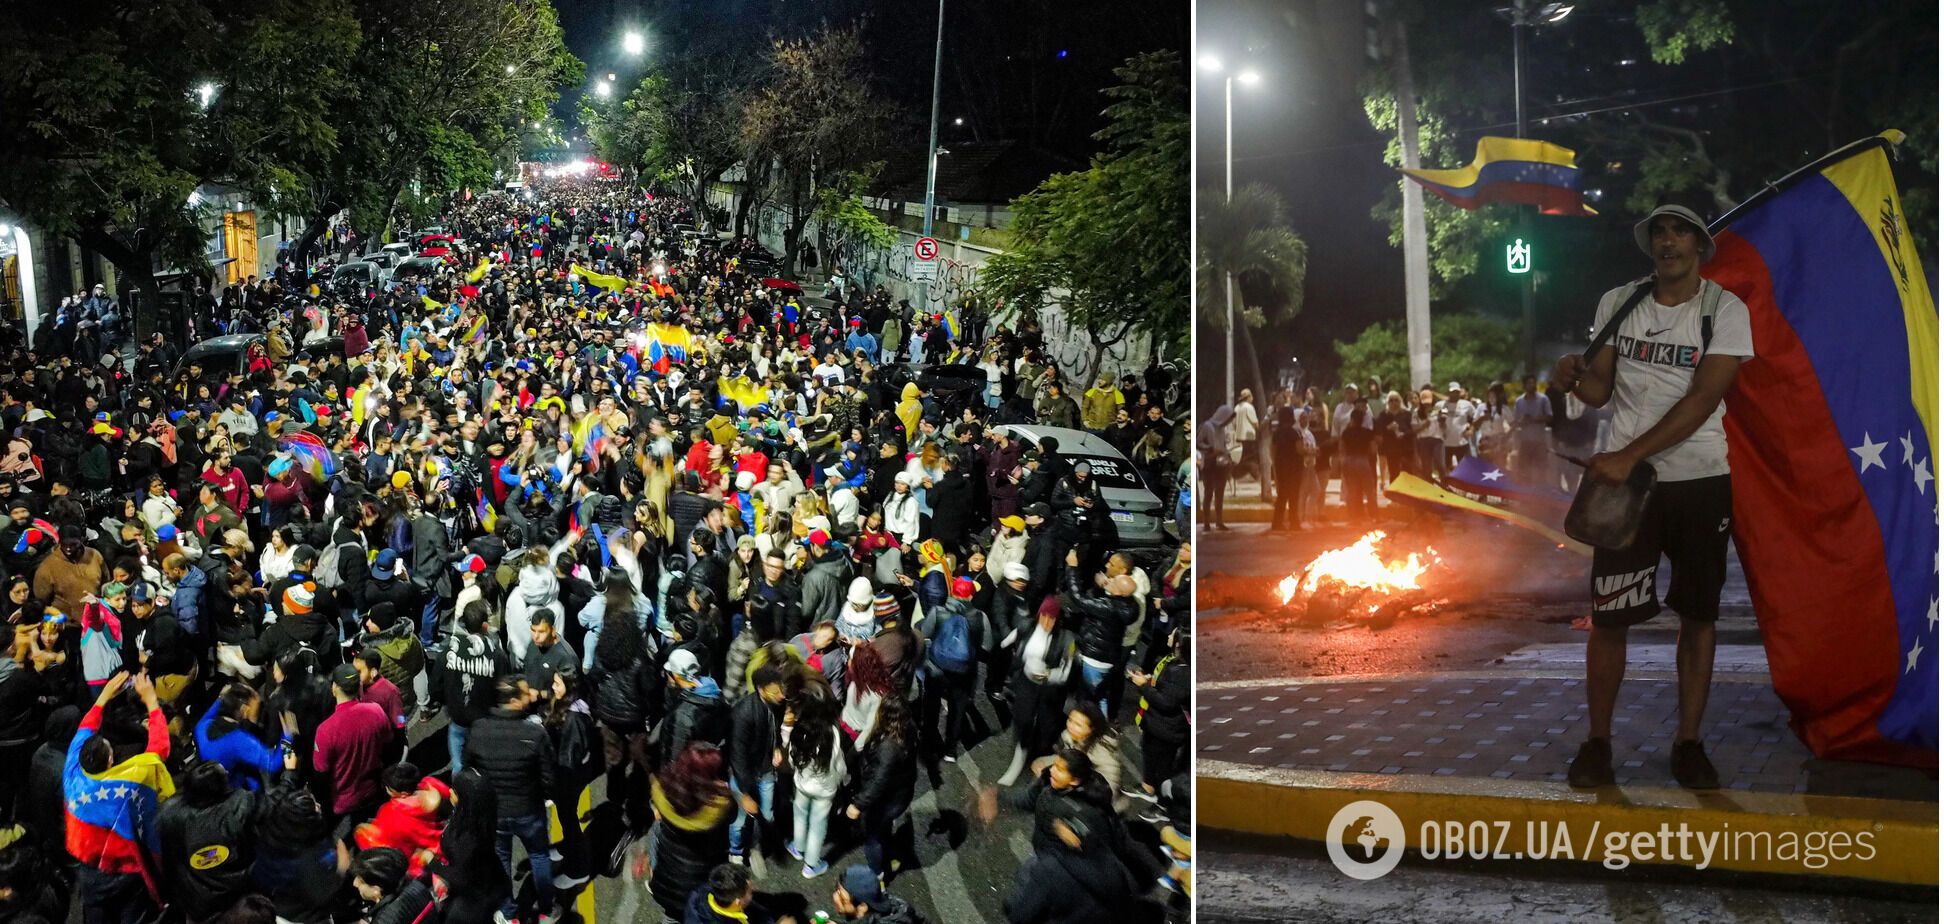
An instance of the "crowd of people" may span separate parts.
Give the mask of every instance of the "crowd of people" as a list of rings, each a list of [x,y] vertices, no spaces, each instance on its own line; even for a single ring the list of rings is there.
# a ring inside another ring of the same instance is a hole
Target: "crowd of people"
[[[441,258],[432,270],[336,287],[328,261],[197,297],[185,321],[197,336],[252,334],[240,353],[184,353],[160,333],[124,351],[66,320],[13,347],[0,377],[0,419],[9,435],[0,467],[0,571],[13,638],[0,663],[0,920],[116,922],[529,922],[558,920],[596,876],[640,880],[668,922],[765,921],[791,879],[841,920],[918,921],[896,880],[918,863],[911,809],[919,790],[964,754],[967,721],[984,697],[1012,741],[1010,765],[980,797],[978,814],[1026,813],[1033,849],[991,913],[1020,924],[1184,916],[1192,850],[1188,822],[1190,545],[1128,546],[1089,463],[1005,429],[1009,423],[1085,428],[1119,447],[1158,498],[1185,498],[1187,428],[1161,367],[1067,386],[1031,318],[982,317],[979,330],[853,285],[814,301],[762,280],[773,271],[754,243],[683,232],[700,222],[691,204],[610,181],[570,180],[534,190],[461,197],[432,233],[406,237]],[[72,316],[101,321],[93,301]]]
[[[1225,530],[1224,503],[1245,478],[1253,478],[1273,509],[1271,531],[1296,530],[1325,523],[1325,488],[1331,480],[1339,481],[1338,501],[1345,523],[1364,526],[1376,522],[1382,488],[1400,472],[1441,484],[1458,461],[1476,456],[1527,485],[1574,490],[1583,474],[1581,463],[1591,454],[1608,413],[1525,374],[1508,396],[1509,374],[1477,396],[1460,382],[1451,380],[1442,394],[1428,382],[1407,395],[1371,377],[1362,387],[1347,383],[1332,396],[1319,387],[1278,391],[1267,408],[1260,408],[1247,387],[1203,422],[1196,435],[1204,529]]]

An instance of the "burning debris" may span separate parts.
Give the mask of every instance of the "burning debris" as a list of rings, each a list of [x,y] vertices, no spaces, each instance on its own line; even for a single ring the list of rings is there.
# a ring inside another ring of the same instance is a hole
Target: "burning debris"
[[[1442,559],[1431,547],[1401,555],[1387,555],[1384,548],[1387,533],[1379,529],[1366,534],[1350,546],[1325,552],[1313,559],[1305,569],[1282,580],[1277,587],[1277,594],[1284,607],[1302,607],[1309,619],[1325,621],[1341,616],[1386,622],[1416,610],[1440,603],[1425,586],[1425,581]]]

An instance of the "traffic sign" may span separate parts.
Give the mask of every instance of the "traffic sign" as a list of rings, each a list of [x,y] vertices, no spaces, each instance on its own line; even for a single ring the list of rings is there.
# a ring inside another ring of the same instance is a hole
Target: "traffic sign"
[[[915,254],[920,261],[930,261],[935,260],[938,254],[938,242],[932,237],[919,237],[915,244]]]
[[[911,278],[915,281],[935,281],[938,277],[938,265],[936,261],[923,260],[914,262],[911,266]]]

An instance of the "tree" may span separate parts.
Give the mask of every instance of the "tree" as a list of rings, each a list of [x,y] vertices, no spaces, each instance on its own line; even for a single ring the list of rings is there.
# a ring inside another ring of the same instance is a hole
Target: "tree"
[[[163,262],[193,270],[207,268],[206,237],[196,190],[213,182],[266,192],[294,187],[288,160],[329,157],[336,140],[314,115],[339,81],[334,63],[356,42],[357,29],[344,0],[303,4],[279,0],[241,6],[196,0],[51,4],[0,21],[0,109],[20,115],[21,123],[0,148],[0,204],[49,233],[69,236],[106,258],[142,296],[135,318],[136,333],[146,334],[161,296],[156,269]]]
[[[1185,72],[1180,56],[1172,51],[1137,55],[1115,71],[1121,83],[1106,90],[1108,126],[1094,136],[1106,147],[1084,171],[1054,175],[1013,202],[1012,246],[983,265],[982,287],[987,295],[1003,299],[1010,313],[1033,313],[1057,302],[1076,327],[1088,331],[1098,354],[1130,335],[1146,335],[1155,344],[1186,352],[1189,326],[1187,257],[1189,132]]]
[[[769,198],[785,203],[791,219],[785,234],[785,267],[795,267],[802,233],[816,200],[818,186],[872,161],[885,135],[887,105],[875,91],[858,29],[854,26],[842,29],[825,28],[810,39],[778,39],[772,44],[764,80],[743,108],[740,129],[741,153],[746,163],[764,161],[770,165],[757,173],[766,176]]]
[[[1519,364],[1519,337],[1515,324],[1471,314],[1443,313],[1434,315],[1431,324],[1433,347],[1433,384],[1457,380],[1478,393],[1485,383],[1500,379]],[[1407,393],[1425,383],[1410,381],[1404,324],[1401,319],[1381,322],[1365,329],[1353,342],[1335,341],[1334,348],[1340,362],[1338,382],[1362,383],[1374,376],[1387,387]]]
[[[862,195],[883,167],[874,163],[861,170],[846,172],[819,190],[814,220],[818,223],[820,243],[834,269],[857,257],[894,247],[898,240],[898,230],[885,222],[862,201]]]
[[[417,181],[422,195],[435,195],[490,182],[494,170],[515,152],[525,124],[543,119],[561,86],[584,78],[584,65],[567,52],[555,10],[543,0],[353,0],[363,39],[347,64],[348,86],[330,100],[324,117],[337,136],[337,150],[330,157],[303,162],[295,171],[300,181],[290,198],[295,212],[309,219],[292,252],[300,267],[333,216],[349,208],[353,227],[368,238],[384,230],[409,185]]]

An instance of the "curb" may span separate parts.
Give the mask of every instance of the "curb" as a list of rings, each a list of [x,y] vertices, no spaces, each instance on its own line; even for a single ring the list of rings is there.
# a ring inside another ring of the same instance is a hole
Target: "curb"
[[[1226,832],[1328,843],[1335,813],[1353,801],[1375,800],[1393,810],[1404,825],[1406,847],[1422,850],[1426,823],[1458,823],[1489,832],[1486,850],[1521,851],[1533,828],[1571,831],[1570,863],[1599,864],[1612,836],[1682,827],[1698,832],[1729,832],[1735,837],[1776,846],[1765,856],[1716,855],[1703,874],[1747,873],[1933,887],[1938,886],[1938,805],[1870,798],[1718,791],[1702,793],[1670,788],[1633,786],[1579,792],[1557,784],[1415,775],[1392,775],[1280,769],[1198,758],[1196,768],[1197,826]],[[1813,869],[1797,857],[1811,842],[1827,862]],[[1641,863],[1692,868],[1695,864],[1664,860]],[[1785,857],[1783,843],[1797,844],[1798,850]],[[1868,836],[1868,856],[1861,855],[1861,836]]]

